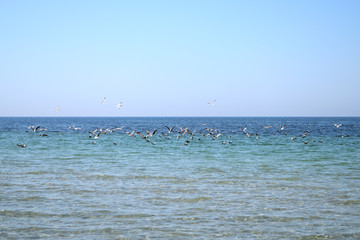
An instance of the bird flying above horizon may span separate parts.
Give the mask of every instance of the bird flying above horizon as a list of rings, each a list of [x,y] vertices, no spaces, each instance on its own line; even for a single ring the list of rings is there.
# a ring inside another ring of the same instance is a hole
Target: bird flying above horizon
[[[208,102],[209,105],[214,106],[215,106],[216,100],[212,100],[214,101]]]
[[[123,103],[121,102],[115,106],[119,109],[122,107]]]

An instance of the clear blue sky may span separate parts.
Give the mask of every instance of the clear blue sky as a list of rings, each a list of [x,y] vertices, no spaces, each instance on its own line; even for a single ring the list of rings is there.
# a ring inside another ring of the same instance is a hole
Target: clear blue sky
[[[184,1],[46,1],[15,1],[0,1],[0,79],[1,83],[0,106],[0,116],[360,116],[360,1],[320,1],[239,1]],[[115,107],[121,100],[124,106],[119,110]],[[215,99],[217,103],[212,107],[207,103]],[[106,104],[101,104],[102,97],[106,97]],[[57,106],[61,107],[61,111],[55,112]]]

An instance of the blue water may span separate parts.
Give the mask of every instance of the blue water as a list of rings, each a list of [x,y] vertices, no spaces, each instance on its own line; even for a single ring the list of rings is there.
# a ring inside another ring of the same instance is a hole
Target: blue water
[[[0,239],[233,239],[360,239],[360,118],[0,118]],[[100,135],[98,139],[89,138],[89,130],[122,128],[123,129]],[[129,136],[126,132],[140,131],[145,136],[145,130],[156,130],[156,134],[145,139],[136,134]],[[49,130],[35,132],[27,130],[29,126],[40,126]],[[215,133],[205,128],[218,130],[216,134],[205,137],[200,133]],[[187,133],[182,136],[181,128],[188,128],[193,134]],[[170,134],[165,126],[176,126]],[[71,125],[81,130],[68,129]],[[25,148],[17,147],[22,143],[26,144]],[[213,137],[219,133],[223,133],[217,139]],[[343,124],[337,129],[333,124]],[[284,129],[280,131],[280,125],[285,125]],[[307,137],[301,137],[306,131]]]

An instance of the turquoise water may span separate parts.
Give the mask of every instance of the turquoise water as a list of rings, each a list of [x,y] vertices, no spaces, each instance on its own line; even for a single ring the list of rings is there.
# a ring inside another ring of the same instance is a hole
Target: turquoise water
[[[0,118],[0,239],[27,239],[31,238],[58,239],[360,239],[360,118]],[[100,135],[98,139],[89,138],[90,130],[120,127],[124,129]],[[145,139],[136,134],[134,138],[125,132],[139,131],[146,136],[145,130],[156,130],[156,134]],[[221,135],[214,140],[212,135],[204,136],[211,131],[205,129],[215,128]],[[33,125],[48,129],[47,131],[28,131],[28,127]],[[187,127],[194,135],[176,132]],[[176,126],[170,134],[165,126]],[[22,143],[26,144],[25,148],[17,147]],[[284,130],[280,131],[280,125],[285,125]],[[332,124],[344,124],[338,128]],[[82,129],[68,129],[72,126]],[[243,133],[251,133],[250,137]],[[305,131],[307,136],[301,137]]]

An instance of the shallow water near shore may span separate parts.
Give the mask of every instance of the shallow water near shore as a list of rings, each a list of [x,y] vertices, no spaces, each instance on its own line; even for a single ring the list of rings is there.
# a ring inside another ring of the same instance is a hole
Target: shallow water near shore
[[[0,238],[9,239],[41,238],[48,239],[255,239],[360,239],[360,118],[0,118]],[[101,135],[96,140],[89,131],[96,129],[121,128]],[[156,129],[157,133],[144,139],[135,132],[139,131],[146,136],[145,129],[151,132]],[[48,130],[34,132],[27,127],[35,125]],[[187,127],[194,134],[180,132]],[[175,127],[171,134],[165,126]],[[22,143],[26,144],[25,148],[17,147]],[[126,134],[134,131],[133,137]],[[72,126],[82,129],[68,129]],[[333,124],[343,124],[339,128]]]

